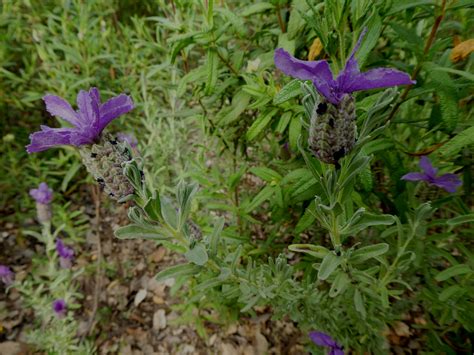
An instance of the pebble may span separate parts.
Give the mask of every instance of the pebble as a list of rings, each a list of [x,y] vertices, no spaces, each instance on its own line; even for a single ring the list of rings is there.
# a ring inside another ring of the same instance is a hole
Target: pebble
[[[160,330],[166,328],[167,325],[166,314],[165,310],[161,309],[160,309],[154,313],[153,320],[153,329],[156,330]]]

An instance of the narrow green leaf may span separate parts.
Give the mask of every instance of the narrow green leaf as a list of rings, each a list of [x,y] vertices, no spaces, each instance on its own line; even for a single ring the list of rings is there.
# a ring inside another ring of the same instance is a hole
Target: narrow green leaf
[[[435,276],[436,281],[444,281],[450,278],[461,275],[471,273],[473,272],[471,268],[468,265],[464,264],[458,264],[460,265],[455,265],[450,267],[447,269],[442,271]]]
[[[218,75],[217,70],[218,72],[218,59],[216,50],[210,48],[207,53],[207,74],[206,87],[205,85],[206,90],[205,91],[206,95],[209,95],[213,93],[217,80]]]
[[[253,123],[248,130],[246,136],[247,140],[250,141],[254,140],[266,127],[269,123],[272,118],[276,113],[279,109],[274,109],[270,111],[269,111],[264,114],[260,115]]]
[[[452,156],[458,153],[462,149],[470,145],[474,144],[474,126],[473,126],[466,129],[458,134],[448,142],[438,149],[437,152],[442,155],[447,156]]]
[[[312,256],[316,258],[322,259],[331,252],[326,248],[322,246],[320,246],[309,244],[293,244],[288,247],[289,251],[300,252],[305,253]]]
[[[249,205],[245,207],[245,213],[250,213],[263,203],[263,202],[267,200],[273,195],[274,191],[274,187],[269,185],[267,185],[258,193],[250,203]]]
[[[372,258],[385,254],[389,249],[389,245],[386,243],[380,243],[378,244],[372,245],[360,248],[355,251],[354,252],[351,256],[350,261],[353,263],[360,263],[369,259]]]
[[[295,79],[286,84],[275,96],[273,100],[273,105],[278,105],[287,101],[301,94],[301,84],[300,80],[296,79]]]
[[[198,242],[193,247],[193,248],[186,252],[184,255],[188,261],[197,265],[203,266],[208,260],[208,255],[205,247],[202,243]]]
[[[158,281],[162,281],[171,278],[175,278],[183,276],[190,276],[194,275],[198,273],[202,270],[202,267],[192,264],[179,264],[181,265],[176,265],[168,268],[159,272],[154,278]]]
[[[153,228],[139,225],[135,224],[129,224],[131,225],[124,226],[117,229],[114,233],[117,238],[122,239],[141,239],[139,238],[147,239],[160,240],[164,240],[169,239],[157,229],[159,227]]]
[[[360,313],[363,319],[366,319],[366,310],[364,302],[362,295],[358,289],[356,287],[354,294],[354,303],[356,310],[356,311]]]
[[[342,259],[334,254],[333,252],[329,252],[323,259],[319,269],[318,275],[318,279],[322,280],[326,280],[336,269],[341,263]]]

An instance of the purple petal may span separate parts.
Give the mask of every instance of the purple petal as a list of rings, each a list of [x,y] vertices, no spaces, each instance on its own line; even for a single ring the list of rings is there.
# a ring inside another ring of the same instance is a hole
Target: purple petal
[[[136,137],[132,134],[124,133],[125,132],[120,132],[116,134],[119,141],[126,142],[130,145],[131,148],[136,148],[138,145],[138,141]]]
[[[401,177],[402,180],[415,181],[429,181],[429,177],[424,174],[425,173],[411,172]]]
[[[435,177],[431,183],[432,184],[436,186],[445,190],[450,193],[454,193],[462,184],[462,182],[460,178],[455,174],[444,174],[444,175],[437,177]]]
[[[332,348],[330,352],[329,351],[329,355],[344,355],[344,351],[342,349],[338,348]]]
[[[77,103],[79,110],[81,121],[85,129],[87,129],[87,135],[94,136],[95,139],[98,134],[94,129],[97,125],[99,120],[99,111],[94,109],[94,108],[93,101],[91,97],[87,91],[81,90],[77,96]]]
[[[52,305],[53,310],[56,314],[58,317],[62,317],[66,314],[67,310],[67,305],[64,299],[58,299],[54,301]]]
[[[34,198],[36,202],[45,205],[50,204],[53,198],[53,190],[49,188],[47,184],[43,182],[39,185],[38,189],[31,189],[29,192],[30,196]]]
[[[79,115],[74,111],[69,103],[60,97],[53,95],[47,95],[43,97],[43,101],[45,102],[47,111],[52,115],[60,117],[78,128],[81,125]]]
[[[431,178],[435,178],[438,170],[437,168],[434,168],[430,160],[427,156],[422,156],[419,163],[420,169],[421,167],[425,174]]]
[[[321,346],[332,347],[338,347],[338,345],[334,339],[330,336],[322,332],[314,331],[313,331],[309,333],[309,335],[310,339],[317,345]]]
[[[297,59],[292,56],[282,48],[278,48],[275,52],[274,59],[276,67],[287,75],[303,80],[311,80],[319,92],[332,103],[338,103],[338,99],[333,92],[332,88],[334,88],[336,84],[333,79],[333,75],[326,60],[314,61],[305,61]]]
[[[2,281],[6,286],[10,286],[13,282],[14,274],[9,267],[4,265],[0,265],[0,281]]]
[[[348,90],[349,86],[353,81],[360,73],[360,72],[357,60],[355,59],[355,55],[358,50],[365,35],[367,31],[367,28],[364,28],[359,37],[357,42],[352,51],[346,63],[344,70],[338,75],[337,80],[338,89],[340,92],[349,93],[353,91]]]
[[[350,92],[380,88],[390,87],[400,85],[409,85],[417,83],[411,80],[408,74],[395,69],[385,68],[376,68],[363,73],[353,76],[350,81],[346,83],[345,90],[346,92]]]
[[[28,153],[38,152],[46,150],[52,147],[63,145],[69,145],[73,144],[72,141],[77,139],[78,131],[74,128],[59,128],[53,129],[46,126],[41,126],[42,131],[36,132],[30,135],[31,144],[25,147]]]
[[[58,238],[56,241],[56,250],[59,256],[62,258],[70,260],[74,257],[74,251],[73,249],[68,247],[63,243],[61,239]]]
[[[91,96],[92,101],[96,103],[98,107],[99,105],[100,107],[101,101],[100,94],[99,90],[95,87],[91,88],[90,87],[89,94],[90,98]]]
[[[124,94],[120,95],[112,98],[100,106],[100,121],[98,127],[100,132],[114,119],[132,110],[134,107],[133,103],[130,97]]]

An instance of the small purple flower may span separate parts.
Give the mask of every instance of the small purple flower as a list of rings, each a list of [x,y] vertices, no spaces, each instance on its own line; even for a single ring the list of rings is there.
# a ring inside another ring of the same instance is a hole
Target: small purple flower
[[[56,250],[60,258],[60,266],[63,268],[71,268],[72,264],[72,261],[74,257],[74,251],[72,248],[68,247],[63,243],[61,239],[58,238],[56,241]]]
[[[78,111],[74,111],[69,103],[62,98],[54,95],[47,95],[43,97],[47,110],[51,115],[58,116],[74,126],[70,128],[52,128],[45,126],[41,126],[41,130],[30,135],[31,144],[26,147],[28,153],[39,152],[54,147],[62,145],[67,145],[78,146],[91,144],[97,141],[105,127],[114,119],[128,112],[134,108],[133,103],[130,97],[124,94],[112,98],[102,104],[99,92],[97,88],[91,88],[88,92],[81,90],[77,96],[77,101]]]
[[[53,302],[52,307],[54,312],[58,318],[62,318],[66,315],[67,311],[67,305],[64,299],[58,299]]]
[[[339,344],[330,336],[322,332],[314,331],[313,331],[309,333],[310,340],[311,339],[316,345],[330,348],[330,350],[329,355],[344,355],[343,347]]]
[[[29,192],[30,196],[34,198],[37,203],[41,204],[46,205],[50,204],[53,198],[53,190],[50,188],[48,186],[45,182],[42,182],[37,189],[31,189]]]
[[[443,189],[450,193],[456,192],[457,188],[461,186],[462,182],[459,177],[455,174],[448,173],[443,175],[437,176],[438,169],[433,167],[429,158],[425,156],[422,156],[419,165],[423,171],[422,173],[418,172],[412,172],[404,175],[401,179],[409,181],[424,181],[431,185],[433,185]]]
[[[355,55],[367,30],[363,30],[346,63],[344,70],[339,73],[335,81],[327,60],[311,61],[305,61],[296,59],[283,49],[279,47],[275,52],[274,58],[276,67],[288,75],[303,80],[311,80],[319,93],[334,105],[338,105],[341,101],[344,95],[357,91],[389,87],[400,85],[407,85],[414,84],[409,75],[403,72],[394,69],[386,68],[376,68],[363,73],[360,72]]]
[[[14,273],[12,272],[10,268],[4,265],[0,265],[0,281],[4,283],[6,286],[10,286],[13,282]]]
[[[138,141],[136,137],[132,134],[121,132],[120,132],[116,135],[119,141],[126,142],[130,145],[131,148],[136,148],[138,144]]]

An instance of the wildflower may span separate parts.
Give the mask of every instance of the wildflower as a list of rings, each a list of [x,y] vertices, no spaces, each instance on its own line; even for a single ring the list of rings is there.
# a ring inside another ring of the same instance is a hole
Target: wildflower
[[[305,61],[299,60],[293,57],[282,48],[277,49],[275,53],[275,65],[286,74],[302,80],[311,80],[319,93],[327,99],[332,104],[337,105],[341,102],[344,96],[356,91],[366,90],[389,87],[400,85],[408,85],[416,83],[405,73],[394,69],[386,68],[376,68],[363,73],[360,72],[355,55],[367,30],[364,29],[350,55],[346,62],[344,70],[334,80],[332,72],[326,60],[312,61]]]
[[[324,60],[314,61],[305,61],[296,59],[282,48],[276,49],[274,57],[276,66],[286,74],[302,80],[311,80],[322,98],[320,102],[315,105],[310,121],[310,126],[308,143],[310,149],[317,158],[326,163],[338,164],[338,160],[347,154],[354,147],[356,135],[355,114],[355,106],[352,92],[401,85],[414,84],[408,74],[394,69],[386,68],[377,68],[361,73],[355,55],[366,32],[365,29],[361,34],[346,63],[344,68],[335,79],[328,62]]]
[[[43,97],[48,112],[52,115],[58,116],[74,126],[70,128],[52,128],[45,126],[41,126],[41,130],[30,135],[31,144],[26,147],[29,153],[44,151],[50,148],[62,145],[70,145],[78,147],[84,145],[88,145],[98,141],[103,130],[112,120],[128,112],[134,108],[133,103],[130,97],[124,94],[112,98],[101,105],[100,95],[97,88],[91,88],[88,92],[81,90],[77,96],[78,111],[74,111],[69,103],[60,97],[53,95],[47,95]]]
[[[310,339],[317,345],[326,347],[330,348],[330,350],[329,355],[344,355],[343,347],[339,344],[330,336],[322,332],[314,331],[313,331],[309,333],[309,335]]]
[[[462,182],[456,174],[449,173],[437,176],[438,169],[433,167],[431,162],[428,157],[422,155],[419,165],[423,172],[412,172],[405,175],[400,179],[411,181],[424,181],[431,185],[441,188],[450,193],[456,192],[457,188],[462,185]]]
[[[118,132],[116,136],[119,141],[128,143],[129,144],[131,148],[136,148],[138,145],[138,141],[134,135],[122,132]]]
[[[67,305],[64,299],[58,299],[54,301],[52,305],[52,308],[54,312],[58,318],[62,318],[66,315],[67,309]]]
[[[59,116],[74,126],[70,128],[58,128],[54,129],[41,125],[41,131],[30,135],[31,144],[26,147],[29,153],[38,152],[62,145],[70,145],[78,147],[83,163],[99,184],[103,187],[105,192],[118,201],[134,192],[133,187],[123,172],[123,164],[131,159],[130,153],[126,146],[118,144],[117,140],[110,135],[102,132],[106,126],[114,119],[128,112],[134,108],[131,98],[123,94],[112,98],[101,105],[100,95],[97,88],[92,88],[87,92],[81,90],[77,96],[78,111],[74,111],[70,105],[62,98],[52,95],[46,95],[43,99],[50,114]]]
[[[74,257],[74,251],[72,248],[68,247],[63,243],[61,239],[58,238],[56,241],[56,250],[60,258],[60,264],[62,268],[70,268],[72,265],[72,261]]]
[[[50,205],[53,198],[53,190],[44,182],[42,182],[37,189],[31,189],[29,192],[30,196],[34,198],[36,202],[37,216],[38,220],[42,223],[50,222],[51,218],[51,207]]]
[[[4,283],[6,286],[10,286],[13,282],[14,273],[13,273],[9,267],[4,265],[0,265],[0,281]]]

